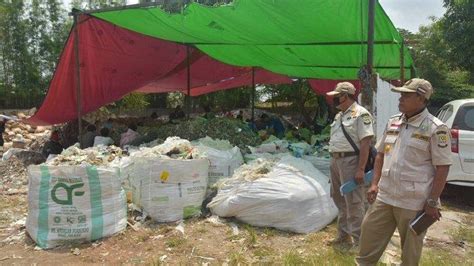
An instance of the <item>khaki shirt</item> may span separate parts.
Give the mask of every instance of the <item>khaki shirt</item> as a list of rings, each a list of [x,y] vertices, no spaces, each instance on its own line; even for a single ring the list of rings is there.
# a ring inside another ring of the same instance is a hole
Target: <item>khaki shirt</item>
[[[331,126],[329,146],[329,152],[353,152],[354,150],[342,131],[341,124],[341,118],[345,129],[348,134],[352,139],[356,146],[360,148],[360,141],[365,137],[374,135],[373,128],[373,118],[367,110],[356,102],[355,102],[344,112],[339,112],[336,116]]]
[[[440,165],[451,165],[451,138],[449,129],[445,124],[431,114],[425,109],[419,114],[407,120],[403,113],[390,118],[384,132],[383,136],[377,144],[377,151],[384,154],[384,160],[377,199],[387,204],[398,207],[413,210],[421,210],[430,194],[433,183],[435,172],[435,166]]]

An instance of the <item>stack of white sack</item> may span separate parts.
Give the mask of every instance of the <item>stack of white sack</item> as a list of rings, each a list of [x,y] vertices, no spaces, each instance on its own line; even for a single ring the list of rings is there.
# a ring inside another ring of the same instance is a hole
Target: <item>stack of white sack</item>
[[[193,158],[199,157],[208,158],[210,163],[209,170],[208,186],[210,187],[223,178],[231,177],[236,169],[244,163],[240,148],[231,145],[229,141],[225,140],[213,139],[209,137],[204,137],[192,143],[196,146],[193,150]]]
[[[207,185],[209,166],[209,160],[205,158],[193,158],[198,154],[192,151],[194,148],[188,140],[184,140],[177,137],[170,137],[163,144],[149,148],[143,148],[130,154],[128,165],[122,169],[122,174],[132,194],[132,201],[134,205],[148,215],[154,220],[158,222],[170,222],[179,220],[200,214],[201,206],[205,196]]]
[[[278,229],[300,233],[314,232],[323,228],[337,216],[337,209],[330,197],[328,177],[316,169],[307,161],[288,155],[275,162],[263,159],[258,159],[237,169],[232,178],[223,182],[220,187],[216,196],[208,205],[213,214],[223,217],[234,217],[253,226],[274,227]]]
[[[29,234],[41,248],[50,248],[66,244],[97,240],[121,231],[127,226],[127,212],[125,194],[121,186],[118,168],[114,167],[87,165],[57,165],[53,166],[44,164],[28,166],[29,183],[28,198],[28,213],[26,228]]]

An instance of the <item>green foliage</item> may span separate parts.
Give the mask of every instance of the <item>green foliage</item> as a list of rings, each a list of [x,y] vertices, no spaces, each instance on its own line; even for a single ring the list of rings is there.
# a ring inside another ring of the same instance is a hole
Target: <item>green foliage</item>
[[[474,41],[474,1],[470,0],[444,0],[444,5],[447,9],[447,10],[444,16],[443,33],[445,40],[449,40],[448,44],[451,58],[451,62],[453,65],[470,73],[470,80],[472,84],[474,81],[474,51],[473,47]]]
[[[185,101],[185,95],[179,92],[171,92],[173,93],[168,93],[167,98],[167,107],[170,108],[174,108],[179,105],[182,106],[184,105]]]
[[[146,94],[138,93],[131,93],[122,98],[122,99],[119,104],[119,107],[127,111],[141,111],[145,109],[149,104],[148,99],[147,101],[148,96]]]
[[[252,91],[250,87],[244,87],[228,90],[218,91],[200,96],[193,99],[200,106],[210,106],[213,110],[226,111],[231,110],[237,108],[245,108],[250,106],[251,92]],[[257,100],[258,96],[257,94],[256,98]]]
[[[417,69],[417,76],[429,80],[435,89],[435,92],[431,100],[431,105],[438,107],[452,100],[465,98],[474,97],[473,69],[471,67],[469,62],[459,60],[460,54],[468,60],[473,60],[474,55],[469,54],[473,52],[472,47],[474,44],[474,34],[467,34],[464,30],[470,31],[472,20],[472,13],[470,22],[465,19],[466,12],[465,3],[459,5],[463,5],[464,9],[460,8],[456,2],[463,2],[461,1],[444,1],[449,9],[443,18],[431,18],[432,22],[430,25],[419,27],[419,33],[414,34],[406,30],[400,31],[411,50]],[[463,34],[459,35],[449,32],[454,25],[463,29]],[[459,49],[465,49],[462,53]],[[458,19],[453,21],[453,17]],[[466,44],[469,48],[464,47]],[[461,42],[464,44],[457,44]]]
[[[26,1],[13,0],[13,1],[0,1],[0,97],[3,101],[0,105],[2,107],[29,107],[39,104],[44,95],[55,68],[57,60],[67,34],[65,28],[65,13],[58,0],[38,1],[40,0]]]

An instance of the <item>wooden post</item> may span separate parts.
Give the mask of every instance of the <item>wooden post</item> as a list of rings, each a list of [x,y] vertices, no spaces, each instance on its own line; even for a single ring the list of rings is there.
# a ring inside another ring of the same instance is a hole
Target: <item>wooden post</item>
[[[76,99],[77,111],[78,127],[78,131],[80,147],[83,147],[82,138],[81,139],[82,133],[82,105],[81,82],[80,73],[79,40],[79,33],[78,29],[79,25],[78,21],[79,11],[73,9],[72,13],[74,18],[74,43],[75,65],[76,87]]]
[[[255,121],[255,88],[255,69],[256,68],[252,67],[252,83],[251,100],[251,118],[253,124]]]
[[[187,116],[188,120],[190,118],[191,110],[191,97],[190,92],[191,88],[190,71],[190,47],[188,46],[186,46],[186,50],[187,56],[186,55],[187,73],[187,94],[186,98],[187,100],[186,102]]]
[[[362,91],[362,96],[361,103],[369,112],[373,113],[373,107],[372,109],[373,101],[373,89],[371,84],[373,75],[372,71],[373,65],[373,57],[374,35],[374,28],[375,6],[376,0],[369,0],[368,13],[368,29],[367,52],[367,63],[364,70],[363,68],[359,76],[363,86]]]
[[[400,51],[400,79],[402,86],[405,82],[405,75],[404,58],[404,41],[402,40]]]

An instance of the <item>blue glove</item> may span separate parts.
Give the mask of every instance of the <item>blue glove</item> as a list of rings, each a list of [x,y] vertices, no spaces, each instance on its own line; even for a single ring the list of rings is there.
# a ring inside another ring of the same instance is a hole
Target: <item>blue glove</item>
[[[340,190],[341,195],[343,196],[351,192],[355,189],[356,189],[358,185],[353,177],[352,179],[341,185],[339,190]],[[364,174],[364,183],[365,185],[369,185],[371,183],[373,176],[373,170],[371,170]]]

